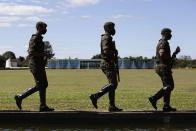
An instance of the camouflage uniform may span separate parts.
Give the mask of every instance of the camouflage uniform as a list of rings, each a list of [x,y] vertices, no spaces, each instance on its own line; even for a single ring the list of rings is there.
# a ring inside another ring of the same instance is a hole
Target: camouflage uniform
[[[113,43],[112,38],[110,35],[106,34],[104,34],[103,36],[102,34],[101,43],[101,56],[102,54],[101,68],[103,72],[106,76],[108,80],[109,84],[110,85],[111,85],[110,89],[109,90],[109,96],[110,104],[111,106],[115,106],[115,90],[117,87],[118,83],[117,78],[117,74],[115,66],[115,61],[114,61],[115,59],[113,54],[107,54],[107,55],[102,52],[105,50],[107,50],[115,52],[116,48],[115,47],[114,41]]]
[[[166,108],[170,107],[170,98],[171,92],[174,88],[174,83],[172,75],[172,71],[171,70],[173,61],[171,55],[170,47],[168,42],[166,41],[167,40],[161,39],[158,44],[157,47],[156,52],[156,56],[157,62],[156,60],[155,70],[158,75],[159,75],[161,79],[163,84],[163,88],[152,97],[150,98],[153,99],[156,101],[160,99],[162,97],[164,97],[164,105],[163,109]],[[166,61],[162,59],[161,60],[160,53],[163,53],[163,51],[166,56],[169,56],[169,60]]]
[[[35,34],[33,35],[32,35],[31,39],[30,39],[28,52],[29,54],[29,64],[30,70],[32,73],[33,74],[36,85],[35,87],[40,89],[43,88],[47,88],[48,84],[48,83],[45,70],[45,63],[44,56],[36,56],[30,55],[35,52],[42,54],[44,54],[44,42],[42,41],[43,37],[40,35]]]
[[[109,101],[110,101],[108,110],[111,111],[122,111],[122,109],[117,108],[115,105],[115,91],[117,87],[118,83],[117,78],[117,71],[115,67],[115,58],[114,54],[110,53],[104,54],[104,50],[107,50],[109,52],[116,52],[115,43],[116,42],[112,41],[112,37],[108,34],[103,34],[101,37],[101,54],[102,58],[101,65],[100,65],[103,72],[106,76],[108,80],[109,84],[105,85],[98,93],[94,94],[91,95],[90,98],[91,99],[93,104],[96,109],[97,107],[97,99],[104,95],[104,94],[109,93]]]
[[[100,65],[102,70],[106,76],[109,82],[109,83],[113,85],[114,89],[116,89],[118,84],[117,79],[115,64],[115,59],[113,54],[107,54],[107,55],[102,52],[105,50],[107,50],[115,52],[116,48],[115,47],[114,41],[113,43],[112,38],[110,35],[104,34],[103,36],[102,34],[101,43],[101,54],[102,58],[101,65]]]
[[[157,61],[157,65],[155,67],[156,73],[160,76],[163,83],[163,87],[169,87],[169,89],[171,92],[174,88],[174,83],[172,75],[172,71],[171,70],[173,61],[171,57],[171,53],[169,43],[163,39],[161,39],[158,44],[157,47],[156,55]],[[167,56],[170,56],[170,59],[168,61],[164,61],[160,58],[160,54],[158,53],[163,52],[167,54]]]
[[[52,111],[55,109],[49,108],[46,105],[46,89],[48,85],[48,83],[45,69],[44,52],[44,42],[42,41],[43,37],[41,35],[35,34],[31,37],[29,44],[29,50],[28,48],[29,57],[29,64],[30,70],[34,77],[35,82],[35,86],[34,86],[30,88],[25,92],[23,94],[19,94],[15,96],[16,103],[20,110],[21,108],[22,110],[21,103],[22,105],[22,100],[27,97],[36,92],[39,91],[40,99],[40,111]]]

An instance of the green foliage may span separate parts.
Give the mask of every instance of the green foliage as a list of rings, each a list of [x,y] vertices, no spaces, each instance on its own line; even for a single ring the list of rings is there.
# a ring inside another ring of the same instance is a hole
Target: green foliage
[[[25,57],[19,56],[19,58],[17,58],[17,61],[18,67],[27,67],[28,65],[28,59],[23,58]]]
[[[5,66],[5,62],[6,62],[4,57],[0,55],[0,68],[4,68]]]
[[[180,56],[176,61],[174,64],[174,67],[177,68],[182,68],[189,67],[187,68],[194,67],[195,69],[196,65],[196,60],[192,60],[190,56]]]
[[[5,52],[2,56],[6,59],[4,60],[6,60],[10,58],[12,59],[16,59],[16,57],[14,53],[10,51]]]
[[[96,54],[98,55],[93,56],[91,59],[101,59],[101,54]]]
[[[128,56],[130,57],[124,57],[123,59],[137,62],[140,61],[145,61],[146,62],[154,60],[154,57],[152,57],[152,59],[147,58],[147,57],[140,56],[136,57]]]
[[[187,68],[185,67],[192,68],[192,67],[196,68],[196,60],[192,60],[190,56],[181,56],[174,62],[174,66],[172,67],[177,68]],[[135,57],[130,56],[128,57],[127,57],[122,58],[126,60],[135,61],[137,63],[139,61],[143,61],[147,62],[150,61],[154,61],[156,58],[153,56],[152,58],[142,57],[143,56]]]

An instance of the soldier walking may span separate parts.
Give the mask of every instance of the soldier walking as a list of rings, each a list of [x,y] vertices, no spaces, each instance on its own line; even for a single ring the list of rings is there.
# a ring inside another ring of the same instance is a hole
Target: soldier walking
[[[176,111],[176,109],[171,107],[170,104],[170,100],[171,92],[174,88],[174,83],[171,69],[177,54],[180,52],[180,48],[178,46],[172,56],[171,55],[170,46],[168,40],[170,40],[172,36],[171,33],[172,32],[171,29],[167,28],[165,28],[161,30],[162,39],[159,40],[156,50],[156,62],[155,69],[156,73],[160,76],[161,79],[163,84],[163,88],[159,91],[153,96],[149,98],[149,100],[153,107],[157,110],[157,105],[156,107],[157,100],[158,100],[163,97],[164,97],[164,102],[163,111],[167,112],[172,111]]]
[[[105,85],[100,91],[95,94],[91,94],[90,97],[91,101],[95,108],[98,108],[97,104],[97,100],[102,96],[107,93],[109,93],[109,106],[108,110],[111,112],[116,111],[122,111],[122,109],[117,108],[115,105],[115,91],[117,87],[118,83],[117,79],[118,73],[118,69],[116,68],[118,65],[118,61],[117,63],[118,57],[118,52],[115,46],[115,42],[111,40],[113,39],[112,36],[115,35],[115,24],[111,22],[106,22],[104,25],[105,35],[104,33],[101,37],[101,53],[102,59],[101,64],[101,68],[103,72],[106,76],[109,82],[109,84]]]
[[[47,24],[43,22],[38,22],[36,25],[37,32],[35,33],[37,34],[33,34],[30,40],[29,45],[28,53],[29,55],[29,66],[30,70],[34,77],[35,82],[35,86],[34,86],[30,88],[25,92],[23,94],[19,94],[15,95],[16,104],[21,111],[22,107],[21,105],[23,99],[38,91],[39,91],[40,101],[40,112],[47,111],[51,111],[55,110],[53,108],[49,108],[46,104],[46,88],[48,87],[48,83],[45,69],[45,65],[46,63],[44,57],[46,57],[50,54],[46,54],[44,51],[44,44],[42,35],[44,35],[47,31]]]

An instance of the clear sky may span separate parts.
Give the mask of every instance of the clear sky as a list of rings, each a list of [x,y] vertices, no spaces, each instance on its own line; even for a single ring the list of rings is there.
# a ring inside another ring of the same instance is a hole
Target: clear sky
[[[103,24],[107,21],[112,21],[116,23],[116,29],[117,33],[114,37],[119,54],[121,57],[130,56],[146,56],[150,58],[155,55],[155,49],[159,39],[161,38],[160,32],[162,28],[167,27],[172,29],[173,38],[170,42],[172,52],[174,51],[176,46],[180,46],[182,51],[179,55],[189,55],[196,60],[196,0],[0,0],[0,54],[1,54],[9,50],[15,52],[16,56],[27,56],[27,52],[29,40],[32,34],[35,33],[35,23],[38,21],[45,21],[48,25],[48,31],[43,40],[49,41],[52,45],[57,58],[90,58],[94,55],[100,53],[100,36],[104,33]]]

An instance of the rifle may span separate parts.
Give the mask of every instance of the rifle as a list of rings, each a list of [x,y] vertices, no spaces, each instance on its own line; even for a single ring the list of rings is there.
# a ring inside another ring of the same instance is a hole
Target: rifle
[[[120,76],[119,72],[118,59],[118,55],[115,55],[115,62],[116,70],[117,74],[118,82],[120,82]]]
[[[117,76],[118,82],[120,82],[120,76],[119,72],[118,59],[118,53],[116,49],[115,42],[114,40],[113,42],[114,48],[116,51],[114,54],[115,65]]]

